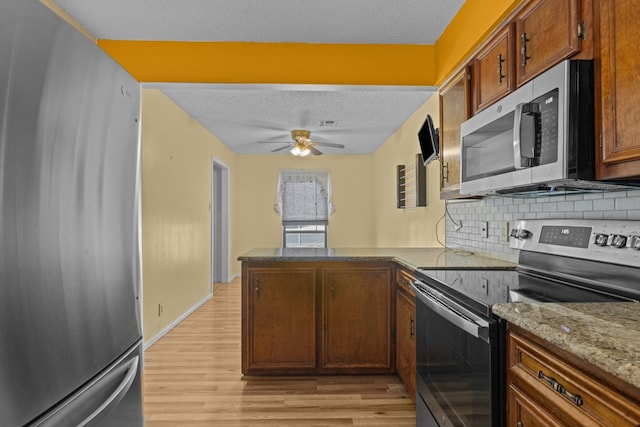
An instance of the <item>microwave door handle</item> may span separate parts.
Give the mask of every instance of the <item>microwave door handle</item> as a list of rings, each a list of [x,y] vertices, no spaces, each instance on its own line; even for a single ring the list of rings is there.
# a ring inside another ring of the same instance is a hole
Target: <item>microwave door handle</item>
[[[515,110],[514,127],[514,166],[516,170],[531,167],[537,165],[539,150],[537,143],[540,131],[539,127],[540,109],[538,104],[534,102],[522,103],[517,105]]]
[[[513,147],[514,167],[516,170],[526,168],[522,165],[521,134],[521,130],[523,109],[526,104],[524,103],[518,103],[515,108],[514,118],[513,139]]]

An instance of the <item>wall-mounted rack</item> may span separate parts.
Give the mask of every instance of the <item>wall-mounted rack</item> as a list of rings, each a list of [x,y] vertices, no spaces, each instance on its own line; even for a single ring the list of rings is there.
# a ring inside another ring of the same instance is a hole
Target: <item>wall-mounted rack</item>
[[[425,207],[427,203],[426,178],[426,167],[422,159],[422,154],[416,154],[415,166],[409,168],[404,165],[397,165],[397,208],[401,209],[415,207]]]

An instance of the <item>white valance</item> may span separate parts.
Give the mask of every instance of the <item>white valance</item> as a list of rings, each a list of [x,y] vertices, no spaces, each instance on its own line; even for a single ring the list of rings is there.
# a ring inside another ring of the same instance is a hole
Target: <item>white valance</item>
[[[278,177],[276,199],[274,205],[274,209],[282,218],[283,223],[328,222],[329,215],[335,211],[331,196],[331,180],[329,171],[323,170],[292,170],[280,170]]]

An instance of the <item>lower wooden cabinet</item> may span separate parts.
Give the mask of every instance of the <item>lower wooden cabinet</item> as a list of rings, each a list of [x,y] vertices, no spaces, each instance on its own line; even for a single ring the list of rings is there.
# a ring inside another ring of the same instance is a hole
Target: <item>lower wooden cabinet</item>
[[[395,287],[392,278],[394,267],[392,263],[322,262],[265,262],[251,263],[243,262],[242,287],[242,371],[246,374],[324,374],[395,373],[395,349],[393,344]]]
[[[246,306],[249,315],[245,319],[245,333],[243,353],[243,372],[267,370],[265,371],[312,370],[316,368],[316,342],[315,289],[316,277],[314,268],[257,268],[248,270],[245,286]]]
[[[508,348],[508,418],[507,425],[523,427],[536,426],[640,426],[640,391],[605,372],[540,339],[509,325]]]
[[[352,370],[356,369],[377,370],[392,372],[393,368],[391,361],[391,269],[384,267],[378,268],[372,267],[356,268],[348,267],[324,268],[322,282],[322,347],[321,370],[331,370],[345,368]]]
[[[416,350],[415,327],[415,299],[406,290],[398,289],[396,295],[396,365],[397,373],[412,399],[415,400],[416,390]]]

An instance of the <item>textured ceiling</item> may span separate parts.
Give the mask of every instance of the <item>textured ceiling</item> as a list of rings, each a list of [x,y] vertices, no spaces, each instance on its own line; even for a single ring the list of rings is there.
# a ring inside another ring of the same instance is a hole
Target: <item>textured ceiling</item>
[[[418,109],[433,92],[422,88],[368,86],[272,85],[242,85],[146,84],[145,87],[159,88],[179,105],[190,112],[193,117],[206,127],[215,130],[215,134],[236,152],[242,154],[265,154],[292,143],[290,131],[294,129],[310,129],[312,141],[345,144],[345,150],[328,147],[319,147],[325,154],[362,154],[369,153],[383,142],[410,116]]]
[[[349,44],[434,44],[462,4],[463,0],[152,0],[57,0],[58,4],[98,39],[120,40],[287,42]],[[191,115],[237,153],[267,153],[281,145],[275,143],[263,144],[258,141],[290,141],[290,130],[302,127],[312,131],[312,139],[345,144],[345,150],[322,148],[325,153],[372,153],[434,92],[432,87],[404,87],[338,86],[153,84],[144,86],[159,88]],[[330,128],[319,126],[321,121],[335,121],[338,125]]]

